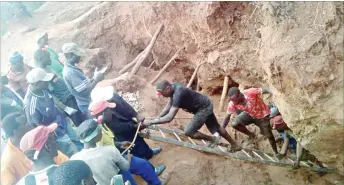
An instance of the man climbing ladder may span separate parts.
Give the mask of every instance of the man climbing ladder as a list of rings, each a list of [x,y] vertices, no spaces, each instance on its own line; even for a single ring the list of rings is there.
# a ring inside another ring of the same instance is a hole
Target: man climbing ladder
[[[194,114],[194,116],[189,124],[185,125],[185,134],[190,137],[196,139],[203,139],[211,142],[209,146],[214,148],[220,140],[220,136],[224,137],[231,145],[230,152],[233,152],[241,150],[241,148],[231,137],[224,128],[220,126],[217,120],[213,111],[213,106],[210,99],[206,96],[180,85],[172,84],[165,80],[160,80],[157,84],[156,88],[157,94],[165,97],[169,97],[170,99],[168,103],[164,109],[158,117],[158,118],[148,121],[144,121],[145,126],[168,123],[173,120],[179,109],[181,108],[190,113]],[[208,129],[213,135],[213,136],[206,135],[198,131],[205,123]]]

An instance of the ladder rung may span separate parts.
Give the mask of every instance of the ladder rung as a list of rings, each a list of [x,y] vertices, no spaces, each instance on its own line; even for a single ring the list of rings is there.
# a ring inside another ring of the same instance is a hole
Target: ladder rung
[[[294,164],[294,161],[288,157],[288,160],[292,163]]]
[[[178,140],[182,142],[182,141],[178,135],[174,132],[173,133]]]
[[[317,165],[316,165],[312,162],[309,160],[307,161],[314,166],[319,166]]]
[[[259,154],[254,151],[251,151],[262,160],[264,160],[264,158],[262,158]]]
[[[226,151],[219,145],[218,144],[219,149],[224,152]]]
[[[205,144],[203,145],[207,145],[207,144],[203,139],[202,142]]]
[[[163,137],[163,138],[167,138],[166,137],[163,132],[159,129],[158,129]]]
[[[312,167],[306,163],[307,162],[301,161],[299,162],[305,166],[310,167]]]
[[[189,137],[188,136],[189,141],[195,145],[197,144]]]
[[[249,154],[243,149],[241,151],[245,153],[248,157],[252,158],[253,157]]]
[[[275,160],[270,156],[265,153],[263,154],[271,160],[271,161],[276,162],[276,160]]]

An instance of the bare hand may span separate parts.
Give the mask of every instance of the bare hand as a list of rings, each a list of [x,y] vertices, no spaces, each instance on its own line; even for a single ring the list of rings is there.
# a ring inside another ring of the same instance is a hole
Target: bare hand
[[[139,114],[137,114],[136,118],[138,122],[144,122],[145,118],[146,117],[144,117]]]
[[[131,143],[127,141],[123,141],[122,143],[121,141],[121,146],[119,146],[123,149],[125,149],[129,147]]]

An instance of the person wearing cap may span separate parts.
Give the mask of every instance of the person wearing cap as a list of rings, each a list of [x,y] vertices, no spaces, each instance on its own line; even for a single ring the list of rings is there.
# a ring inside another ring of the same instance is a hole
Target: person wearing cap
[[[143,122],[145,118],[138,113],[121,97],[117,94],[112,86],[108,86],[106,87],[97,87],[92,90],[91,95],[92,102],[89,107],[90,114],[96,117],[102,117],[101,123],[102,122],[112,131],[115,136],[116,141],[122,142],[129,141],[133,141],[138,126],[138,122]],[[159,154],[162,150],[161,146],[153,149],[152,150],[149,146],[141,136],[137,136],[135,141],[135,145],[132,150],[132,154],[138,157],[143,158],[147,160],[151,159],[153,156]],[[119,148],[120,152],[124,149]],[[136,119],[137,121],[132,120]]]
[[[93,174],[91,169],[90,168],[84,161],[80,160],[70,160],[58,166],[55,171],[54,184],[55,185],[95,185],[97,184],[93,178]],[[110,184],[113,185],[115,184]]]
[[[15,112],[19,111],[23,112],[23,100],[21,96],[17,93],[6,86],[8,84],[8,80],[7,76],[3,75],[1,75],[1,118],[2,119],[7,115],[13,112]]]
[[[300,162],[301,160],[306,161],[310,160],[317,164],[318,166],[323,167],[324,167],[322,163],[313,155],[307,150],[302,147],[300,143],[301,142],[297,142],[293,134],[292,130],[288,127],[279,111],[277,107],[274,106],[270,108],[270,123],[273,129],[277,130],[284,140],[282,148],[281,147],[280,155],[285,156],[286,156],[288,148],[292,149],[294,152],[296,149],[296,156],[297,158],[295,162],[294,161],[294,165],[295,169],[300,167]]]
[[[269,122],[269,118],[270,110],[268,106],[264,102],[262,98],[262,94],[272,94],[271,90],[267,88],[251,88],[247,89],[242,92],[236,87],[231,87],[228,93],[229,101],[227,109],[227,114],[224,120],[221,127],[226,128],[232,116],[231,126],[232,125],[234,129],[248,136],[251,141],[255,138],[255,134],[246,128],[247,125],[254,124],[260,128],[260,133],[268,139],[271,146],[277,158],[281,157],[278,152],[276,142],[272,132],[272,129]]]
[[[202,139],[212,142],[207,146],[211,147],[215,147],[220,140],[220,136],[224,137],[231,145],[229,149],[230,152],[234,152],[242,149],[231,137],[224,128],[219,125],[215,115],[213,111],[213,105],[210,99],[205,95],[201,94],[186,87],[176,85],[170,83],[166,80],[161,80],[157,82],[156,90],[158,96],[162,96],[170,98],[169,102],[164,109],[158,116],[158,118],[143,122],[146,126],[171,122],[177,113],[180,107],[181,108],[190,113],[194,114],[194,116],[190,122],[190,123],[186,125],[184,129],[186,135],[192,138],[197,139]],[[208,129],[213,135],[211,136],[202,133],[198,131],[205,123]]]
[[[78,151],[77,145],[81,145],[73,128],[67,122],[63,116],[63,112],[57,109],[52,96],[46,89],[48,88],[49,82],[53,79],[54,75],[53,73],[46,73],[43,69],[39,68],[35,68],[29,72],[26,77],[29,85],[28,91],[24,99],[24,109],[29,123],[35,126],[43,125],[47,126],[53,123],[57,123],[58,127],[55,133],[56,133],[58,146],[61,151],[68,156],[70,156],[74,153]]]
[[[30,70],[28,66],[23,62],[23,57],[19,52],[15,51],[9,58],[10,65],[10,69],[7,75],[8,79],[9,87],[13,89],[16,92],[23,98],[24,98],[28,85],[26,81],[25,76],[28,72]]]
[[[1,157],[1,185],[11,185],[15,184],[28,173],[33,168],[32,163],[24,154],[20,149],[20,141],[24,135],[29,131],[33,129],[31,125],[27,123],[26,117],[22,113],[18,112],[14,112],[6,116],[2,121],[2,129],[3,129],[7,139],[6,146],[5,150]],[[58,150],[58,154],[54,159],[56,164],[60,164],[70,159],[65,155]]]
[[[56,123],[48,126],[48,127],[44,126],[40,126],[33,129],[24,134],[20,141],[20,149],[24,154],[26,156],[26,160],[31,160],[32,167],[30,172],[23,177],[16,185],[28,185],[43,184],[43,183],[47,184],[51,184],[52,179],[54,170],[56,168],[56,164],[54,160],[59,154],[57,150],[56,144],[56,140],[54,132],[58,126]]]
[[[133,156],[132,157],[126,156],[130,159],[130,163],[123,157],[115,146],[97,146],[96,143],[99,142],[102,137],[102,129],[101,125],[94,120],[90,119],[85,121],[78,127],[77,132],[80,139],[84,144],[84,149],[77,153],[72,156],[70,160],[82,160],[86,162],[90,167],[93,173],[94,178],[98,184],[110,184],[112,177],[117,174],[122,174],[125,181],[130,181],[132,185],[136,184],[130,173],[141,176],[149,185],[161,185],[161,182],[152,165],[146,160]]]
[[[48,46],[49,42],[48,35],[45,31],[45,33],[41,33],[37,35],[36,42],[37,40],[38,49],[36,50],[40,50],[47,51],[51,60],[50,64],[49,64],[45,66],[44,67],[55,72],[58,76],[62,78],[63,76],[62,72],[64,67],[62,62],[59,61],[59,56],[57,52]],[[40,63],[35,60],[35,64],[34,62],[35,67],[42,67]]]
[[[62,50],[66,58],[65,66],[63,70],[63,74],[64,80],[68,88],[73,95],[76,99],[80,111],[82,111],[86,118],[90,117],[88,110],[88,107],[91,101],[90,96],[91,91],[95,87],[97,83],[104,79],[104,73],[100,72],[101,73],[95,72],[93,79],[88,78],[81,69],[76,66],[80,61],[81,57],[85,55],[85,51],[78,46],[74,43],[67,43],[62,46]]]
[[[53,78],[49,83],[49,87],[48,88],[50,93],[53,95],[55,104],[62,110],[66,112],[73,122],[75,126],[79,126],[84,119],[82,118],[84,117],[82,113],[79,109],[75,98],[71,93],[65,83],[63,79],[56,73],[52,70],[47,67],[52,63],[52,61],[49,52],[45,50],[37,50],[34,54],[34,58],[35,62],[39,65],[41,69],[45,70],[45,72],[55,74]]]

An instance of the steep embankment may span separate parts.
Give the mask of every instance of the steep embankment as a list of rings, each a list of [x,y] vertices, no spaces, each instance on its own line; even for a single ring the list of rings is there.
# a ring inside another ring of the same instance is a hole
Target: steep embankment
[[[343,2],[267,2],[261,3],[229,2],[119,2],[88,3],[84,4],[65,2],[48,2],[36,12],[40,19],[13,33],[2,41],[1,57],[2,63],[7,60],[9,52],[17,49],[23,53],[28,63],[34,50],[34,39],[37,32],[48,31],[50,38],[50,46],[59,50],[64,42],[73,41],[89,49],[89,57],[83,67],[89,69],[97,65],[112,64],[112,71],[107,77],[116,77],[123,66],[134,59],[148,44],[152,35],[160,25],[164,23],[164,30],[160,35],[145,65],[149,66],[154,59],[155,63],[151,69],[141,69],[138,75],[143,80],[151,80],[154,75],[180,47],[186,46],[186,50],[178,57],[165,74],[166,78],[181,80],[189,79],[193,70],[198,63],[207,62],[200,70],[198,75],[202,88],[208,92],[214,92],[213,89],[221,87],[223,76],[230,75],[233,80],[243,86],[263,86],[272,88],[274,93],[273,100],[282,113],[284,118],[304,147],[308,149],[327,165],[343,168],[344,135],[343,122],[343,15]],[[166,153],[153,160],[168,163],[174,176],[171,183],[176,184],[181,180],[185,184],[332,184],[337,177],[327,175],[321,179],[312,173],[301,171],[292,172],[276,167],[269,167],[211,156],[204,155],[198,152],[163,144]],[[152,105],[154,93],[145,89],[142,94],[150,97],[142,102],[149,107],[149,113],[156,112],[163,104]],[[38,28],[34,31],[24,32],[30,27]],[[50,6],[62,7],[51,12]],[[283,173],[283,179],[275,178]]]

